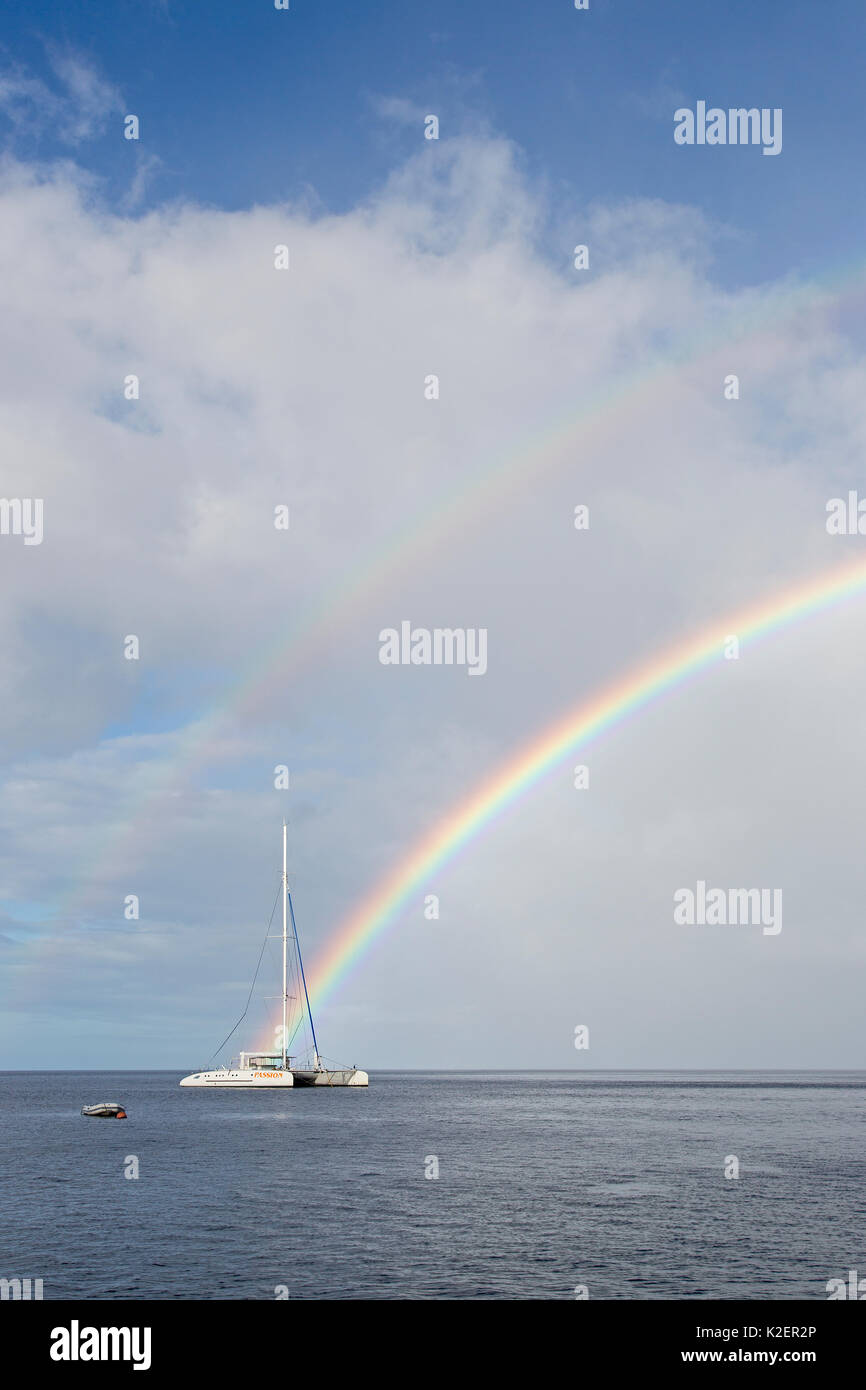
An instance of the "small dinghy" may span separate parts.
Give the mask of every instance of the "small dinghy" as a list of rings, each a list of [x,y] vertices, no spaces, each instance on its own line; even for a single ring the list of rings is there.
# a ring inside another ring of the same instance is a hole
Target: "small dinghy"
[[[82,1107],[81,1114],[84,1116],[95,1117],[118,1118],[127,1118],[127,1114],[122,1105],[106,1102],[94,1105]]]

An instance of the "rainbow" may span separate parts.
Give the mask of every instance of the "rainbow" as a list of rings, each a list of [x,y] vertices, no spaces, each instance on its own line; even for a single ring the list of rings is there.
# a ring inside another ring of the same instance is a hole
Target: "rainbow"
[[[832,268],[806,283],[784,282],[768,291],[748,291],[726,312],[711,313],[691,327],[674,349],[623,372],[603,391],[525,433],[504,458],[494,449],[454,488],[428,502],[389,536],[376,536],[359,558],[352,560],[318,600],[254,660],[222,700],[178,734],[170,756],[145,768],[130,783],[128,805],[114,815],[112,825],[52,910],[53,917],[73,916],[89,884],[104,879],[107,865],[114,876],[127,853],[135,864],[140,863],[143,829],[160,819],[160,805],[172,805],[181,788],[191,785],[197,771],[205,767],[222,733],[241,717],[255,717],[264,692],[271,691],[290,670],[293,677],[326,654],[336,632],[410,563],[415,566],[428,554],[517,492],[525,483],[572,461],[577,437],[585,450],[593,447],[621,422],[623,413],[654,404],[665,382],[675,382],[679,372],[709,365],[715,353],[740,341],[754,341],[763,329],[775,332],[781,319],[799,315],[832,312],[863,283],[864,265],[860,259],[846,266]]]
[[[866,561],[823,575],[732,615],[710,629],[673,646],[570,711],[523,746],[441,820],[372,891],[342,923],[309,972],[311,1000],[321,1007],[390,927],[413,895],[429,889],[429,879],[564,759],[659,698],[724,659],[725,642],[734,635],[742,646],[866,591]]]

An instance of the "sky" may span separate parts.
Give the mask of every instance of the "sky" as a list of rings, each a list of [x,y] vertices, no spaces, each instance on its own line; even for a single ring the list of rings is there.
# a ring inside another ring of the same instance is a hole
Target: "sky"
[[[827,533],[827,502],[862,490],[866,431],[861,64],[865,20],[861,5],[629,3],[306,3],[7,3],[0,24],[0,421],[5,499],[43,499],[40,542],[1,533],[0,1067],[189,1068],[202,1066],[242,1012],[279,881],[282,817],[289,821],[290,875],[306,967],[313,976],[352,916],[454,809],[554,721],[690,634],[865,555],[863,536]],[[864,1067],[862,1029],[863,600],[854,598],[747,645],[561,762],[422,883],[316,1012],[324,1056],[375,1068]],[[383,665],[380,634],[402,624],[486,632],[487,668],[474,679],[464,665]],[[782,893],[782,927],[677,924],[673,895],[696,884]],[[700,104],[781,111],[782,146],[677,144],[675,112]],[[275,942],[234,1046],[261,1046],[278,1012]]]

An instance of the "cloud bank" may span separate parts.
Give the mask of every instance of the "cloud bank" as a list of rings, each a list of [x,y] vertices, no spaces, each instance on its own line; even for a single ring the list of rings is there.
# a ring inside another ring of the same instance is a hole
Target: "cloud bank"
[[[233,214],[178,201],[133,214],[109,205],[81,167],[5,160],[0,178],[4,496],[44,498],[44,543],[1,537],[4,722],[2,971],[7,1065],[58,1065],[58,1028],[66,1065],[144,1065],[197,1065],[238,1014],[275,889],[280,818],[290,816],[298,921],[311,957],[363,894],[434,822],[533,732],[659,647],[760,595],[859,554],[862,538],[827,536],[825,502],[858,484],[866,427],[863,351],[846,329],[845,304],[858,282],[815,291],[785,284],[728,293],[712,281],[713,228],[694,210],[657,201],[570,210],[565,237],[557,208],[506,140],[471,135],[419,149],[367,202],[339,217],[300,206],[263,206]],[[442,904],[437,922],[410,908],[326,1011],[325,1052],[371,1066],[858,1066],[856,968],[861,964],[862,608],[853,604],[748,651],[574,759],[590,765],[590,789],[578,792],[567,764],[427,887]],[[672,894],[700,880],[783,888],[782,933],[676,926]],[[488,630],[488,672],[476,681],[459,669],[382,667],[378,633],[402,623]],[[115,98],[61,63],[57,75],[85,113],[74,128],[83,140]],[[0,95],[8,114],[51,102],[8,77]],[[291,767],[291,791],[274,791],[274,765]],[[590,1026],[590,1053],[574,1052],[575,1025]],[[123,919],[126,895],[140,896],[140,920]],[[589,246],[589,270],[573,269],[574,245]],[[589,530],[574,530],[575,505],[589,506]],[[140,660],[123,659],[127,635],[139,637]],[[290,269],[274,269],[275,246],[289,247]],[[290,506],[289,530],[274,528],[277,505]],[[739,400],[724,398],[729,375],[739,377]]]

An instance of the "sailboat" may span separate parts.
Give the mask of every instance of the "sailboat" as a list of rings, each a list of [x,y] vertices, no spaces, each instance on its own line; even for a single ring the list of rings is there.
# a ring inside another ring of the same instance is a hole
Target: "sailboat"
[[[282,1025],[280,1034],[281,1050],[275,1053],[243,1052],[228,1066],[191,1073],[179,1082],[179,1086],[272,1089],[300,1086],[368,1086],[369,1078],[367,1072],[354,1068],[329,1068],[324,1065],[319,1053],[304,971],[291,896],[288,886],[287,859],[287,827],[283,823],[282,916]],[[288,1052],[288,1015],[289,1011],[288,974],[289,946],[290,939],[296,956],[312,1038],[312,1053],[301,1066],[293,1065],[295,1059]],[[291,920],[291,938],[287,930]]]

